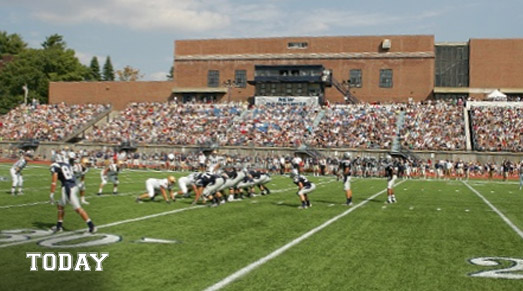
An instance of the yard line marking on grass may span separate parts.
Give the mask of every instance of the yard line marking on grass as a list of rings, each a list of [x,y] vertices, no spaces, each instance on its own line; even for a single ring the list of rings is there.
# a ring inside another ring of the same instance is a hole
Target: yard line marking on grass
[[[96,226],[99,229],[115,226],[127,223],[145,220],[162,216],[164,216],[181,212],[188,210],[197,209],[205,207],[203,204],[194,206],[163,212],[158,213],[140,217],[119,221],[102,225]],[[87,227],[86,229],[83,229],[69,232],[65,232],[57,234],[53,234],[45,236],[42,236],[32,239],[21,241],[5,244],[0,244],[0,248],[4,248],[17,245],[25,244],[33,242],[37,242],[51,237],[54,238],[71,235],[71,234],[80,233],[88,231]]]
[[[319,226],[311,230],[262,258],[254,262],[230,275],[225,278],[217,283],[205,289],[205,291],[212,291],[219,290],[224,287],[235,281],[245,275],[249,273],[260,266],[277,257],[298,244],[304,240],[310,237],[316,233],[322,230],[328,226],[333,223],[357,209],[383,193],[385,193],[387,189],[385,189],[371,196],[358,204],[336,216],[325,222]],[[395,186],[400,185],[407,180],[403,180],[396,184]]]
[[[182,212],[182,211],[196,209],[206,207],[206,205],[197,205],[194,206],[163,212],[158,213],[141,217],[130,219],[125,220],[111,223],[97,226],[98,229],[115,226],[117,225],[144,220],[148,219],[172,214]],[[38,237],[33,239],[22,241],[5,244],[0,244],[0,248],[5,248],[11,246],[19,245],[34,242],[36,242],[52,237],[54,238],[68,235],[78,233],[85,232],[89,229],[82,229],[74,231],[67,232],[45,236]],[[121,194],[117,195],[107,195],[107,197],[113,197],[124,196]],[[328,181],[323,183],[317,183],[320,184],[328,184],[333,181]],[[294,188],[287,188],[288,190],[295,189]],[[92,196],[95,197],[104,197],[103,196]],[[281,191],[286,190],[284,189],[280,189]],[[132,193],[131,191],[127,193]]]
[[[90,200],[94,198],[99,199],[97,198],[116,197],[122,197],[136,195],[141,193],[135,192],[123,192],[115,195],[113,194],[105,194],[93,196],[94,195],[85,196],[86,200]],[[47,201],[40,201],[29,203],[20,204],[4,205],[0,206],[0,209],[4,209],[17,208],[31,206],[47,204],[51,205],[49,200],[45,200]],[[56,202],[59,198],[59,196],[56,200]]]
[[[503,220],[504,221],[523,239],[523,231],[522,231],[513,223],[499,210],[489,201],[475,189],[471,186],[465,181],[463,183],[473,192],[479,197],[495,212],[500,216]]]

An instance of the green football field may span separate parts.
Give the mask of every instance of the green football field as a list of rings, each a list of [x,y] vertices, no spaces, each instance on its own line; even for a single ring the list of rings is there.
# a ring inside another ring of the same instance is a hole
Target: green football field
[[[517,182],[399,180],[396,186],[397,204],[384,204],[386,183],[385,179],[353,179],[354,205],[350,208],[341,204],[345,201],[341,183],[332,177],[309,177],[318,187],[311,195],[312,209],[300,210],[295,186],[287,176],[273,176],[269,187],[273,192],[269,195],[250,198],[212,208],[201,205],[191,206],[192,199],[180,199],[169,205],[157,198],[154,202],[135,203],[135,197],[145,191],[145,179],[152,177],[167,177],[167,172],[125,171],[120,174],[119,195],[112,195],[112,185],[107,185],[102,196],[96,196],[100,179],[98,170],[90,170],[87,179],[87,197],[90,204],[84,207],[98,228],[97,235],[85,234],[86,225],[68,205],[64,225],[67,232],[52,234],[48,231],[56,222],[56,207],[49,204],[50,173],[46,166],[29,166],[24,171],[25,195],[14,197],[9,194],[11,184],[8,164],[0,165],[0,176],[7,178],[0,181],[0,290],[206,290],[389,290],[523,290],[523,194]],[[26,256],[27,252],[53,253],[70,252],[74,262],[79,253],[110,253],[103,263],[103,271],[94,271],[94,261],[90,260],[92,271],[43,271],[42,260],[38,260],[38,271],[30,271],[31,262]],[[185,173],[174,173],[178,178]]]

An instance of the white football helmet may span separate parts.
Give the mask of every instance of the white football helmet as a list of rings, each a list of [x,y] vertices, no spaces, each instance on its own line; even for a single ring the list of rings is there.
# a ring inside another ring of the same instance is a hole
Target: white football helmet
[[[344,158],[349,159],[351,158],[351,153],[349,152],[345,152],[344,154]]]

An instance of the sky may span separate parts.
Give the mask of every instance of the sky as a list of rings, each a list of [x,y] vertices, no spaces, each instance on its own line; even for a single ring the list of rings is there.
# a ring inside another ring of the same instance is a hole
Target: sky
[[[393,35],[416,34],[434,35],[436,42],[464,42],[471,38],[523,38],[523,1],[519,0],[375,0],[353,0],[349,1],[333,0],[276,0],[254,1],[223,0],[17,0],[0,0],[0,31],[19,34],[30,47],[39,48],[46,37],[55,34],[62,35],[68,47],[74,50],[82,63],[88,65],[95,55],[102,66],[109,55],[115,70],[128,66],[141,70],[142,80],[165,80],[173,61],[175,40],[192,39],[291,36]]]

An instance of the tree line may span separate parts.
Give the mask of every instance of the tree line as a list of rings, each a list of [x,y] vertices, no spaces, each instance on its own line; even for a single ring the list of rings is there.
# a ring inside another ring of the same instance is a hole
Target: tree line
[[[137,69],[127,66],[115,72],[109,55],[101,69],[97,56],[92,58],[89,66],[83,65],[75,55],[75,51],[69,48],[61,35],[56,34],[46,37],[45,41],[41,43],[41,48],[29,48],[20,35],[16,34],[9,34],[4,31],[0,31],[0,114],[4,114],[13,108],[24,102],[24,86],[28,89],[27,101],[35,100],[40,103],[48,103],[49,82],[70,81],[114,81],[116,76],[121,81],[136,81],[142,77]]]

